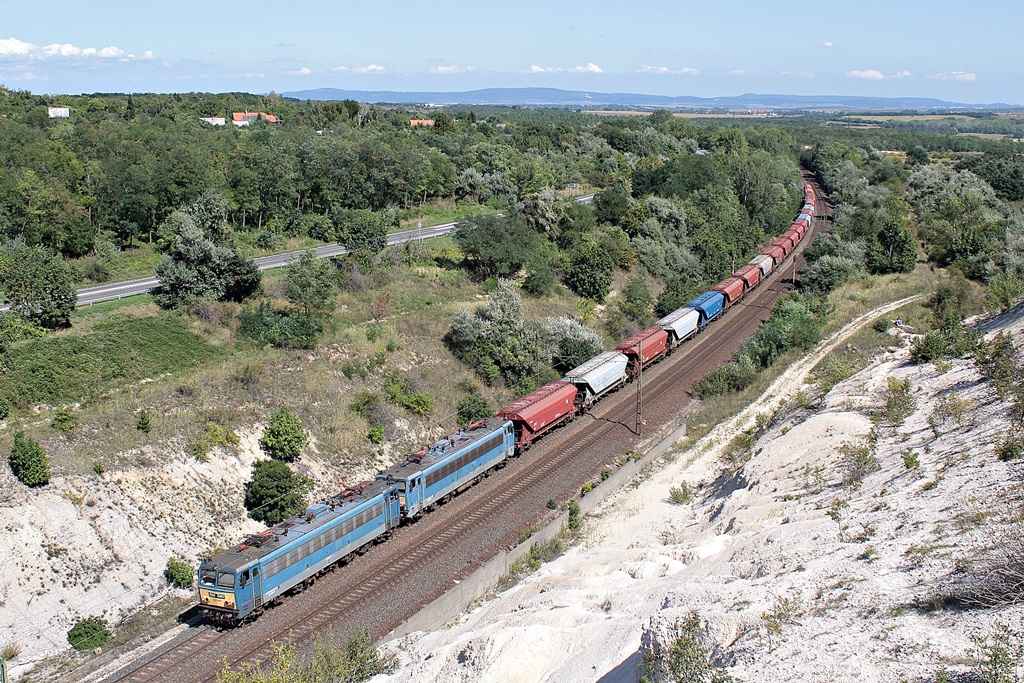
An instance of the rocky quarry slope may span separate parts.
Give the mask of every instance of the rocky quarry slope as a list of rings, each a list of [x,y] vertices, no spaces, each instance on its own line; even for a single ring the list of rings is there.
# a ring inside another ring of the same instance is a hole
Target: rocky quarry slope
[[[402,667],[386,681],[637,681],[644,655],[665,651],[693,615],[713,660],[738,681],[931,681],[942,668],[966,674],[984,655],[977,638],[991,645],[1000,623],[1019,631],[1024,607],[969,609],[953,600],[1009,538],[1019,536],[1022,461],[999,461],[994,448],[1010,427],[1007,407],[969,359],[955,360],[949,369],[910,362],[907,334],[893,329],[890,349],[859,373],[835,386],[817,405],[806,407],[808,371],[851,330],[846,329],[786,373],[749,409],[670,461],[635,487],[616,494],[585,521],[583,541],[561,557],[436,633],[416,633],[390,644]],[[722,453],[734,436],[757,426],[760,415],[771,414],[747,460],[723,462]],[[899,425],[886,418],[891,379],[909,381],[908,415]],[[1023,326],[1019,311],[985,324],[985,330],[1009,329],[1020,347]],[[688,504],[673,502],[671,491],[685,483],[694,496]]]

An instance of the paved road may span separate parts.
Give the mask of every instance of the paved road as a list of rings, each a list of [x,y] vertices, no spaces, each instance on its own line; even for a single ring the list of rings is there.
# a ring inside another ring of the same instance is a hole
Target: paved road
[[[148,277],[138,279],[77,289],[77,307],[124,297],[146,293],[158,287],[159,283],[156,277]],[[387,244],[392,245],[445,235],[455,231],[457,223],[451,222],[440,225],[398,232],[388,235]],[[252,260],[261,271],[285,266],[297,261],[303,250],[256,258]],[[316,257],[322,258],[345,254],[350,251],[340,245],[335,244],[315,248]],[[591,194],[575,198],[577,202],[585,204],[592,203],[595,195]],[[8,310],[10,306],[0,303],[0,312]]]

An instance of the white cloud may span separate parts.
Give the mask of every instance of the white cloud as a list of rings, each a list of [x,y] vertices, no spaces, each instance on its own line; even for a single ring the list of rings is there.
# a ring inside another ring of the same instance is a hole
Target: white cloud
[[[893,78],[904,78],[913,77],[913,73],[909,71],[905,70],[894,74]]]
[[[429,73],[436,74],[452,74],[472,72],[476,69],[473,66],[461,68],[455,65],[440,65],[438,66],[432,66],[428,68]]]
[[[792,71],[783,71],[779,73],[780,76],[784,76],[798,78],[816,78],[816,74],[814,72],[810,71],[790,72]]]
[[[362,67],[353,68],[352,71],[356,73],[386,73],[386,68],[382,66],[374,64],[369,64],[368,66]]]
[[[734,69],[726,71],[727,74],[735,76],[741,76],[746,74],[745,70],[739,69]]]
[[[691,67],[685,67],[678,70],[673,70],[667,67],[658,67],[647,65],[645,65],[635,71],[637,73],[660,74],[669,74],[692,75],[699,74],[699,70]]]
[[[930,78],[941,80],[951,81],[972,82],[977,80],[976,74],[963,71],[953,71],[955,72],[931,74]]]
[[[881,80],[885,79],[885,75],[879,71],[872,69],[866,70],[856,70],[846,73],[847,77],[858,78],[873,80]]]
[[[308,67],[302,67],[302,68],[295,70],[288,71],[287,74],[290,75],[303,76],[310,75],[313,71]]]
[[[827,48],[831,48],[834,47],[834,43],[831,41],[827,41],[823,43],[823,47]]]
[[[0,59],[24,60],[35,61],[51,59],[73,60],[78,59],[96,59],[122,61],[145,60],[155,59],[152,51],[146,51],[139,57],[115,46],[109,46],[101,48],[89,47],[84,48],[70,43],[54,43],[44,46],[40,46],[11,37],[7,39],[0,39]]]
[[[584,66],[576,66],[569,70],[572,73],[603,73],[603,69],[602,69],[597,65],[593,63],[588,63]]]
[[[12,37],[9,39],[0,39],[0,58],[9,57],[28,56],[34,50],[38,50],[38,47],[30,43],[24,42]]]
[[[542,67],[535,64],[530,66],[529,73],[552,73],[561,72],[564,70],[562,68],[554,67]]]
[[[332,72],[346,72],[350,70],[347,66],[341,65],[342,66],[338,66],[331,69]]]

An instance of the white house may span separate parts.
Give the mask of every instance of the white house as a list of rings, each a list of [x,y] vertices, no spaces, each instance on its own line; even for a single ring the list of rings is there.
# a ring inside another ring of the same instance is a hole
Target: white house
[[[48,114],[50,119],[59,118],[70,118],[70,109],[67,107],[48,107]]]
[[[226,125],[226,117],[200,117],[199,120],[210,125],[215,126],[222,126]]]

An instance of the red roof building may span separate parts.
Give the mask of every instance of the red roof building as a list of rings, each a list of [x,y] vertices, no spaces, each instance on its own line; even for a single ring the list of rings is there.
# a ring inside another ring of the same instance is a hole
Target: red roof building
[[[263,112],[244,112],[232,112],[232,123],[237,126],[241,127],[248,126],[253,122],[261,119],[274,124],[280,123],[280,119],[273,115],[267,114]]]

